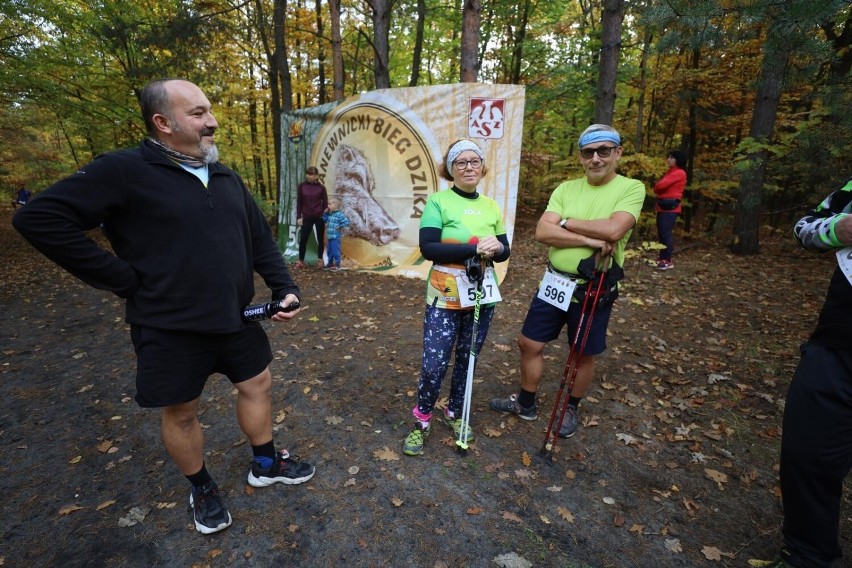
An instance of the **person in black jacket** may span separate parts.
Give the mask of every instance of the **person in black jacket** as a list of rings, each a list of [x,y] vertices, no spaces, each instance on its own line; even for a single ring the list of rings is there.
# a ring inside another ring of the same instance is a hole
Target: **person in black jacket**
[[[215,373],[225,374],[237,389],[236,411],[239,424],[250,442],[254,455],[247,481],[253,486],[302,483],[314,476],[314,466],[291,458],[286,450],[276,451],[272,434],[271,374],[268,366],[272,359],[270,344],[261,325],[242,321],[241,310],[253,300],[255,270],[271,290],[273,300],[286,307],[300,301],[300,293],[273,239],[269,225],[237,173],[220,164],[213,135],[218,127],[207,98],[197,85],[181,79],[154,80],[141,91],[140,106],[149,136],[136,148],[105,154],[41,193],[13,216],[14,227],[38,250],[85,283],[124,297],[131,338],[137,355],[136,400],[141,407],[162,407],[162,436],[169,455],[193,486],[190,496],[196,530],[207,535],[230,526],[232,520],[204,463],[202,428],[197,417],[201,394],[208,376]],[[101,225],[115,253],[100,248],[85,232]],[[273,322],[285,322],[296,316],[298,310],[272,315]]]
[[[838,265],[833,274],[816,327],[807,342],[800,347],[801,355],[785,400],[781,445],[780,478],[784,514],[783,547],[779,556],[771,566],[775,568],[829,568],[842,556],[839,540],[840,508],[844,480],[852,467],[852,283],[852,178],[839,189],[830,194],[821,204],[799,220],[794,227],[794,234],[800,245],[810,251],[836,253]]]

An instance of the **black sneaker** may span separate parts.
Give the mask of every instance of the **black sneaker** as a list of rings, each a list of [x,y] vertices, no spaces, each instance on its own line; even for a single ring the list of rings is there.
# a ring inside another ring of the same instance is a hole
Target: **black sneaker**
[[[537,409],[535,404],[529,407],[522,407],[517,401],[517,394],[513,394],[507,398],[495,398],[490,401],[490,408],[499,412],[513,414],[524,420],[531,421],[537,419]]]
[[[251,469],[248,475],[248,483],[254,487],[265,487],[279,482],[290,485],[300,484],[312,478],[315,472],[314,466],[305,462],[300,462],[290,458],[288,450],[281,450],[277,455],[275,460],[271,466],[267,468],[260,467],[257,462],[253,461]]]
[[[215,482],[211,481],[207,485],[201,488],[193,488],[189,498],[190,506],[194,512],[194,520],[196,529],[203,534],[210,534],[223,530],[232,524],[231,515],[224,506],[219,495],[219,491]]]
[[[570,405],[568,405],[563,418],[559,433],[559,436],[563,438],[569,438],[574,435],[578,427],[578,409]]]

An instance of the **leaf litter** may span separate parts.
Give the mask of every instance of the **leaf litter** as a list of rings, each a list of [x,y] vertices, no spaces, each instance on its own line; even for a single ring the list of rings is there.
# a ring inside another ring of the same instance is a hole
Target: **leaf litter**
[[[567,353],[564,337],[545,348],[545,377],[538,395],[539,421],[527,422],[488,411],[488,399],[513,393],[519,381],[515,337],[546,258],[546,249],[531,240],[539,212],[519,211],[512,258],[486,346],[477,364],[472,413],[477,448],[460,457],[448,431],[436,422],[422,457],[401,456],[401,443],[409,429],[421,354],[422,284],[353,272],[333,274],[312,270],[295,273],[306,297],[306,315],[292,326],[269,325],[276,410],[276,441],[317,465],[317,476],[302,487],[248,490],[243,476],[247,446],[214,431],[235,431],[232,387],[211,377],[202,404],[209,463],[234,513],[234,526],[219,536],[216,548],[269,565],[285,550],[290,563],[307,565],[318,559],[355,565],[380,565],[386,560],[376,543],[388,542],[388,526],[421,557],[439,550],[455,551],[445,564],[525,566],[543,550],[561,565],[618,566],[627,557],[640,567],[679,557],[683,566],[736,565],[773,555],[779,546],[780,502],[777,490],[777,449],[785,391],[797,359],[796,348],[814,323],[833,265],[799,251],[786,239],[764,240],[759,264],[727,254],[716,242],[679,251],[676,270],[657,272],[632,259],[611,319],[607,353],[597,362],[596,378],[580,407],[581,428],[573,438],[559,441],[551,468],[531,458],[539,448]],[[86,287],[32,254],[21,255],[18,243],[1,248],[13,280],[0,278],[0,294],[10,321],[26,321],[10,338],[0,397],[32,412],[30,421],[4,426],[9,464],[62,448],[63,476],[49,480],[34,467],[33,481],[68,497],[58,502],[46,494],[32,497],[14,476],[5,476],[2,487],[8,503],[22,512],[26,530],[7,533],[4,556],[35,562],[61,562],[47,543],[61,539],[79,558],[110,550],[116,561],[134,562],[107,539],[118,503],[138,503],[158,509],[141,517],[139,535],[127,530],[128,539],[157,538],[156,563],[188,566],[201,561],[185,543],[198,539],[186,510],[183,480],[165,457],[151,412],[136,408],[132,400],[133,356],[119,300]],[[252,509],[278,503],[286,493],[288,523],[303,527],[271,550],[266,544],[280,537],[281,523],[251,515]],[[357,545],[344,549],[337,539],[317,538],[317,520]],[[466,525],[436,524],[431,512],[441,510],[441,519],[466,518]],[[52,450],[37,446],[46,428],[51,432]],[[72,500],[83,480],[93,487]],[[12,281],[39,282],[39,286],[9,286]],[[64,401],[48,408],[31,401]],[[797,302],[786,301],[790,289],[797,289]],[[18,415],[7,403],[0,415]],[[64,515],[57,515],[64,502],[73,503]],[[849,527],[841,526],[845,540],[852,540]],[[353,462],[362,466],[354,484]],[[460,537],[473,545],[455,548]],[[844,496],[844,517],[852,512]],[[135,540],[121,546],[146,546]],[[80,423],[76,415],[96,418]]]

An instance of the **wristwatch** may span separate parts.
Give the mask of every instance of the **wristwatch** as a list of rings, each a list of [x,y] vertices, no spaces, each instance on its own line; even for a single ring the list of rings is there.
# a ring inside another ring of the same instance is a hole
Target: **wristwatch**
[[[568,220],[570,219],[566,218],[559,223],[560,228],[566,229],[566,225]]]

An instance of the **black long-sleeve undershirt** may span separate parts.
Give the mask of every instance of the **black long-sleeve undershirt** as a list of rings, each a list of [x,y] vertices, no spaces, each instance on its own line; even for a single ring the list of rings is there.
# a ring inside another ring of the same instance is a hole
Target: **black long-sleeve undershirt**
[[[476,255],[477,245],[466,243],[447,243],[441,242],[442,228],[425,227],[419,230],[419,247],[424,258],[435,263],[462,263],[466,260]],[[508,259],[510,255],[510,246],[506,234],[496,236],[503,246],[503,251],[490,259],[494,262],[502,262]],[[462,197],[469,199],[475,199],[480,195],[476,192],[466,193],[454,187],[450,189]]]

